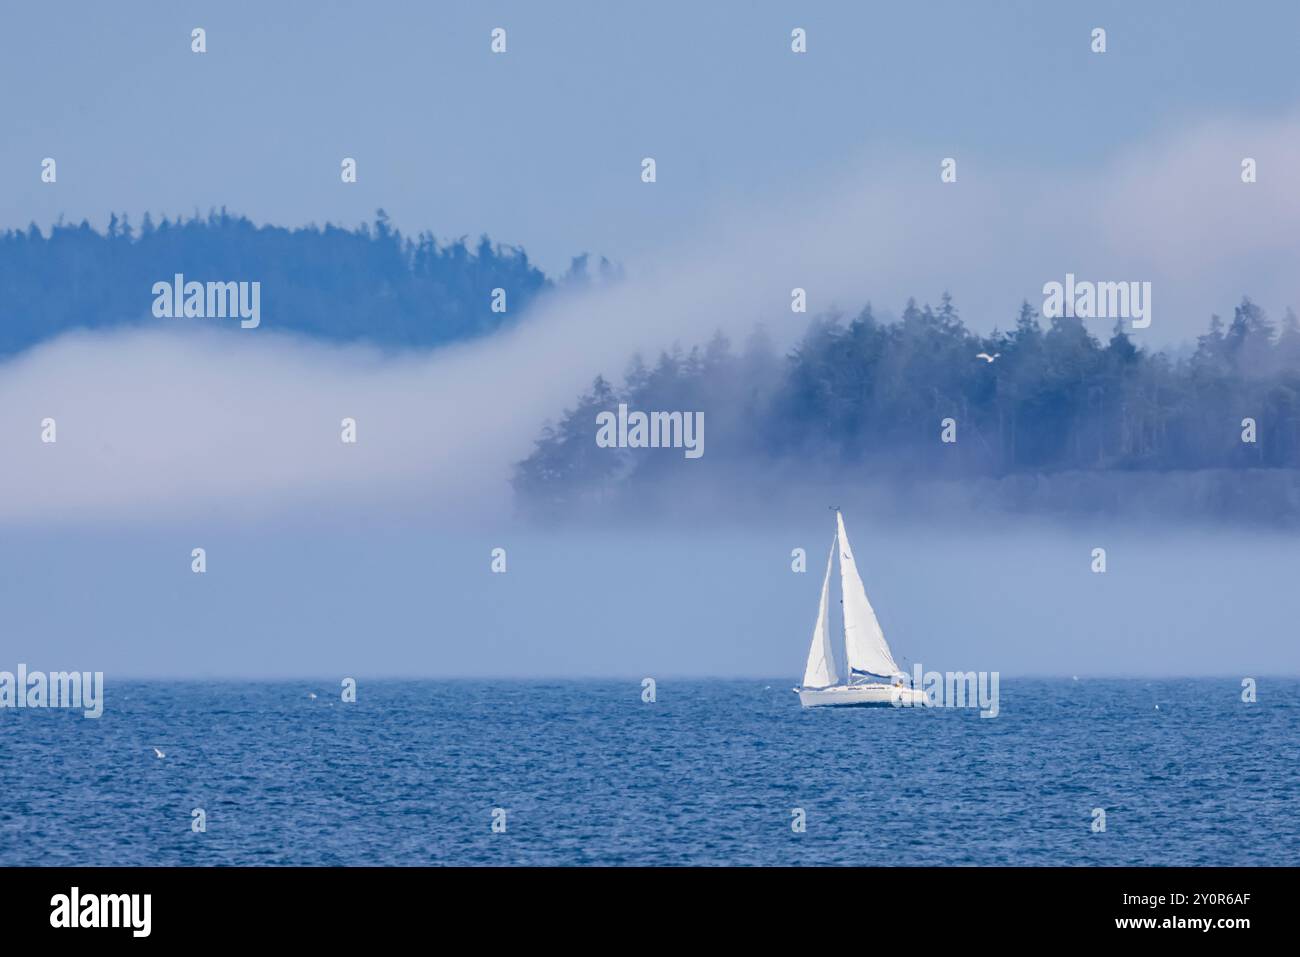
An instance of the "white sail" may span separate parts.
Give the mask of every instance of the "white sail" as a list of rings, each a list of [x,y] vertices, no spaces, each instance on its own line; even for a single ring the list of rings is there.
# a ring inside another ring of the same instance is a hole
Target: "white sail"
[[[839,545],[846,655],[850,678],[855,671],[889,678],[902,673],[895,662],[873,609],[868,599],[851,550],[842,517],[837,511],[837,538]]]
[[[831,571],[837,542],[833,539],[822,589],[818,615],[809,651],[802,685],[806,688],[824,688],[835,684],[838,680],[828,625],[828,603]]]

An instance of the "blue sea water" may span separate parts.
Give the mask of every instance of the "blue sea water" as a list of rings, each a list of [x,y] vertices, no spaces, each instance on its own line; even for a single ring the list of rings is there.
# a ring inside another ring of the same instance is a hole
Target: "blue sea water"
[[[1242,703],[1239,679],[1002,681],[1000,716],[983,720],[976,710],[800,709],[787,681],[660,680],[655,703],[643,703],[637,681],[361,681],[356,703],[342,703],[337,686],[314,683],[141,682],[109,684],[102,719],[56,710],[0,710],[0,865],[370,865],[1017,864],[1042,865],[1295,865],[1300,859],[1300,680],[1260,679],[1257,703]],[[206,810],[207,832],[191,831],[192,809]],[[505,808],[505,833],[492,832],[493,808]],[[794,808],[805,809],[807,832],[791,830]],[[1106,810],[1106,831],[1094,833],[1092,810]]]

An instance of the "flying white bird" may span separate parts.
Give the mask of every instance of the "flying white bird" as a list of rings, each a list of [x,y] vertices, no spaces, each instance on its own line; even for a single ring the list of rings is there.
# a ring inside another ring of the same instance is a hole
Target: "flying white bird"
[[[314,692],[309,692],[308,695],[309,699],[314,700],[318,697],[317,696]]]
[[[996,358],[1000,357],[1000,353],[995,353],[991,355],[984,352],[982,352],[976,355],[976,358],[984,359],[987,363],[992,363]]]
[[[162,759],[166,757],[165,753],[161,750],[156,747],[153,748],[155,755],[158,759]]]

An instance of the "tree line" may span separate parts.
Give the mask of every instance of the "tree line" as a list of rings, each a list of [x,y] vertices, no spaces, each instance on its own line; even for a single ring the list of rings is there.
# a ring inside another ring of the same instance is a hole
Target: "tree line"
[[[870,305],[850,320],[818,317],[788,355],[778,357],[760,329],[737,351],[721,333],[701,349],[664,351],[652,367],[634,357],[620,386],[600,375],[575,405],[543,430],[532,453],[515,468],[514,489],[527,506],[561,507],[664,478],[735,466],[781,463],[850,467],[872,477],[919,478],[997,477],[1064,471],[1263,469],[1300,469],[1300,324],[1290,308],[1277,324],[1255,303],[1244,297],[1227,323],[1215,314],[1193,350],[1180,358],[1136,346],[1120,322],[1101,340],[1078,317],[1056,317],[1046,323],[1024,302],[1010,329],[979,336],[966,328],[946,293],[937,307],[909,301],[896,322],[878,321]],[[656,450],[598,448],[594,442],[595,414],[622,402],[641,410],[703,410],[709,449],[698,463]],[[941,441],[946,418],[955,442]]]
[[[261,281],[265,327],[340,341],[366,341],[390,347],[428,347],[493,332],[519,315],[532,300],[553,285],[520,248],[494,244],[485,236],[472,245],[463,238],[441,243],[429,232],[405,238],[379,209],[373,222],[349,229],[329,224],[292,229],[257,225],[224,209],[201,216],[153,219],[147,212],[135,227],[126,215],[113,214],[103,233],[86,223],[54,225],[47,233],[34,225],[0,234],[0,356],[13,354],[73,328],[99,329],[138,322],[153,322],[151,285],[182,272],[188,281]],[[492,289],[506,289],[506,312],[491,310]],[[586,257],[577,258],[567,280],[582,279],[588,267]]]

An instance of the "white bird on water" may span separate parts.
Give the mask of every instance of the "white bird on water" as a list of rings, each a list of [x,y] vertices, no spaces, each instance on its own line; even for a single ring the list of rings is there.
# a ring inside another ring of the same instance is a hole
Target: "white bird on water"
[[[166,756],[164,752],[155,746],[153,749],[155,754],[156,758],[161,759],[165,758]]]
[[[995,353],[991,355],[985,352],[982,352],[976,355],[976,358],[984,359],[986,362],[991,363],[1000,356],[1000,353]]]
[[[309,699],[313,700],[317,699],[317,695],[313,692],[309,692],[308,695]]]

